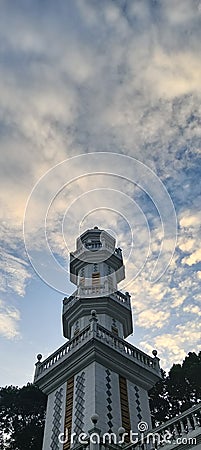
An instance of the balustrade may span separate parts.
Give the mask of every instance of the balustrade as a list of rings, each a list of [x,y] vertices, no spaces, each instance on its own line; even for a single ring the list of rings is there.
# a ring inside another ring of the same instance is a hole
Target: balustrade
[[[67,357],[70,352],[82,345],[89,339],[93,337],[104,342],[117,350],[122,352],[130,358],[134,359],[138,362],[155,371],[159,371],[158,360],[159,359],[150,357],[122,339],[103,327],[97,323],[96,329],[89,325],[82,330],[75,336],[49,357],[45,361],[36,363],[35,379],[39,376],[45,371],[50,368],[57,363],[62,361],[62,359]]]
[[[201,403],[196,405],[186,411],[185,411],[176,417],[167,421],[163,424],[151,430],[152,433],[157,435],[158,434],[160,438],[158,443],[157,448],[165,447],[166,444],[172,443],[174,446],[178,439],[189,435],[193,432],[195,436],[196,430],[201,427]]]
[[[64,299],[64,304],[67,309],[73,305],[76,301],[78,299],[81,297],[89,296],[96,296],[99,294],[104,294],[104,296],[109,296],[114,300],[124,304],[125,306],[130,308],[131,307],[130,302],[130,297],[129,293],[125,293],[125,294],[120,291],[117,291],[113,292],[108,289],[106,285],[106,283],[105,283],[98,286],[80,286],[71,296],[67,298],[66,296]]]

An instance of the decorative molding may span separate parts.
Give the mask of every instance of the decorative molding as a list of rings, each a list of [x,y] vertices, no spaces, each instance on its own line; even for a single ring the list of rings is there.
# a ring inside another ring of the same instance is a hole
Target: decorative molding
[[[61,426],[62,412],[63,392],[63,388],[61,388],[56,391],[55,395],[53,411],[53,412],[52,433],[50,446],[52,450],[59,450],[59,435],[61,432]]]
[[[111,373],[108,368],[106,371],[105,369],[106,375],[106,388],[107,400],[106,398],[107,404],[107,416],[108,420],[107,422],[108,428],[108,432],[111,433],[112,433],[113,424],[112,419],[113,419],[112,410],[112,401],[111,380]]]
[[[137,412],[137,416],[140,422],[142,419],[142,411],[140,403],[140,399],[139,390],[138,386],[136,386],[134,387],[135,391],[136,405],[137,405],[136,408]]]
[[[74,423],[75,421],[74,431],[77,437],[82,431],[83,433],[84,422],[85,402],[85,373],[84,371],[80,374],[82,375],[77,375],[75,385],[75,418]]]

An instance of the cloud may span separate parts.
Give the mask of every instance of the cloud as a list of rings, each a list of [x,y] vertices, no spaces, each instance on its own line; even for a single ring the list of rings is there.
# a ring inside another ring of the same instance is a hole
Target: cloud
[[[200,87],[201,69],[201,63],[197,58],[197,54],[193,54],[189,52],[180,51],[178,52],[167,53],[160,47],[155,49],[153,56],[153,59],[148,66],[144,76],[147,83],[150,83],[157,96],[169,99],[195,92],[199,92]]]
[[[188,257],[182,259],[182,263],[186,264],[190,266],[191,266],[199,262],[201,262],[201,249],[198,249],[194,252]]]
[[[170,316],[170,312],[160,311],[156,311],[147,309],[147,310],[141,312],[137,317],[137,319],[136,324],[146,329],[150,329],[150,327],[153,329],[158,328],[162,328],[166,323],[167,325],[167,321]]]
[[[101,1],[101,10],[98,1],[79,0],[60,3],[58,8],[52,1],[46,9],[46,2],[37,1],[25,8],[22,0],[10,10],[9,2],[2,2],[0,19],[1,31],[1,78],[0,83],[1,105],[0,117],[1,149],[0,155],[2,188],[0,193],[1,217],[4,223],[2,238],[4,245],[1,267],[2,272],[1,289],[21,296],[25,295],[27,283],[31,281],[32,271],[24,253],[22,235],[22,221],[27,198],[38,179],[54,166],[67,158],[83,153],[104,151],[121,153],[135,157],[153,169],[165,185],[173,200],[179,220],[178,243],[174,257],[165,274],[155,285],[148,280],[162,241],[162,229],[157,213],[147,195],[138,188],[120,180],[110,179],[110,187],[129,194],[141,209],[141,214],[134,206],[122,201],[119,194],[111,197],[112,208],[119,210],[124,206],[125,215],[132,226],[134,239],[132,258],[128,259],[132,238],[128,224],[117,214],[108,210],[94,212],[85,217],[85,212],[102,204],[105,195],[100,189],[107,185],[106,177],[87,177],[81,181],[75,182],[61,192],[48,212],[47,221],[47,239],[55,255],[66,263],[67,249],[64,238],[71,249],[80,230],[96,224],[113,230],[125,254],[127,278],[131,280],[146,259],[143,271],[128,287],[133,295],[133,305],[139,330],[146,329],[151,323],[150,338],[158,330],[180,355],[184,350],[180,348],[181,330],[177,330],[177,344],[171,336],[168,327],[174,323],[175,317],[183,323],[190,311],[188,309],[200,291],[199,285],[200,273],[194,270],[201,256],[198,247],[200,219],[200,119],[201,112],[200,91],[201,68],[200,47],[201,34],[198,1],[184,0],[160,2],[138,1],[129,2],[117,1]],[[33,249],[39,251],[41,244],[41,228],[36,235],[36,223],[46,205],[45,194],[33,205],[29,238]],[[78,201],[79,196],[94,188],[98,188],[94,197],[85,195]],[[64,224],[64,237],[61,226],[67,207],[71,209]],[[54,193],[59,181],[51,179],[50,187]],[[149,242],[146,225],[143,214],[148,222],[151,234],[151,242]],[[165,351],[165,338],[157,341]],[[165,253],[171,245],[170,236]],[[70,206],[75,199],[74,207]]]
[[[150,352],[154,347],[158,349],[158,355],[161,360],[161,364],[164,370],[168,370],[173,363],[181,363],[186,355],[189,351],[193,351],[198,352],[200,343],[200,323],[193,321],[189,321],[181,325],[176,325],[175,331],[171,330],[172,332],[167,333],[158,335],[151,339],[152,344],[145,341],[141,341],[140,345],[145,348]]]
[[[189,305],[183,308],[184,312],[187,312],[192,314],[196,314],[197,316],[201,316],[201,311],[198,305]]]
[[[20,318],[20,313],[16,308],[7,306],[1,299],[0,302],[0,335],[5,338],[10,339],[19,338],[20,334],[18,329],[18,325]]]
[[[200,211],[197,211],[193,213],[191,210],[185,210],[184,212],[183,210],[180,220],[180,227],[183,228],[199,228],[200,226],[201,215]]]
[[[26,288],[28,281],[32,278],[33,274],[30,269],[30,266],[27,258],[26,258],[22,234],[22,230],[13,224],[13,228],[11,230],[8,226],[8,223],[2,221],[2,225],[0,235],[0,240],[2,244],[2,249],[0,259],[0,289],[2,293],[14,293],[20,296],[24,296]]]

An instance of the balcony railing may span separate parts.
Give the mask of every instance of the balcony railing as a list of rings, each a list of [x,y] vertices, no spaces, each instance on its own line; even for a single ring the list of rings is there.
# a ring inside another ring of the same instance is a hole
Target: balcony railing
[[[90,442],[90,435],[94,432],[100,436],[99,443],[96,447],[97,449],[101,450],[157,450],[161,449],[166,450],[171,450],[180,448],[185,449],[201,448],[199,446],[201,431],[201,403],[195,406],[194,406],[178,416],[169,420],[159,427],[155,428],[143,433],[138,433],[137,443],[131,442],[127,444],[123,443],[119,443],[121,437],[117,434],[115,437],[115,443],[107,442],[98,427],[88,431],[85,445],[75,445],[75,450],[92,450],[93,446]],[[110,436],[115,435],[112,432]]]
[[[110,296],[112,299],[118,302],[123,304],[130,309],[131,308],[130,297],[129,293],[128,292],[124,294],[120,291],[115,291],[109,290],[105,283],[98,286],[84,286],[80,287],[69,297],[64,299],[64,303],[65,307],[66,310],[72,306],[77,300],[77,299],[85,297],[97,297],[99,294],[102,297]]]
[[[112,347],[124,353],[128,356],[142,364],[151,368],[158,371],[159,369],[158,359],[157,358],[153,358],[148,355],[127,342],[119,337],[115,335],[111,332],[103,327],[101,325],[97,324],[97,338],[104,342],[108,344]]]
[[[83,346],[86,342],[93,338],[102,342],[108,345],[112,348],[123,354],[134,361],[138,364],[150,369],[151,370],[158,373],[160,372],[160,370],[158,362],[158,358],[153,358],[133,346],[103,327],[97,323],[97,319],[91,319],[91,323],[86,327],[82,330],[74,337],[66,343],[55,352],[42,362],[37,362],[36,365],[35,377],[35,381],[42,375],[52,368],[61,363],[76,349],[76,350]]]
[[[158,427],[153,429],[149,430],[143,434],[143,447],[139,436],[138,441],[135,445],[131,444],[124,446],[124,450],[143,450],[148,450],[153,449],[157,450],[161,449],[166,450],[171,450],[179,448],[194,448],[198,443],[201,439],[201,403],[197,404],[175,417],[167,421]]]
[[[196,434],[197,428],[201,434],[201,403],[198,404],[194,406],[186,411],[175,417],[167,421],[163,424],[156,428],[152,430],[153,433],[160,436],[159,442],[156,448],[164,448],[166,443],[167,447],[169,445],[168,449],[171,448],[175,448],[176,444],[178,441],[182,443],[182,437],[188,436],[190,434]],[[169,436],[170,443],[167,442],[167,436]]]
[[[83,329],[80,333],[75,336],[47,358],[42,362],[36,363],[35,380],[43,373],[48,369],[49,369],[55,365],[56,363],[61,362],[67,357],[70,352],[72,353],[72,350],[81,346],[84,341],[84,343],[91,337],[90,332],[90,323],[88,326]]]

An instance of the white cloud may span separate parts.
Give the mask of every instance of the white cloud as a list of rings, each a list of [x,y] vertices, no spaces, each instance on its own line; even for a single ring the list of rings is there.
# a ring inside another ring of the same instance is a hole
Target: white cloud
[[[189,351],[193,351],[198,352],[200,349],[200,340],[201,336],[200,329],[200,322],[190,322],[190,321],[180,325],[176,325],[175,330],[171,330],[171,332],[158,335],[151,339],[151,344],[149,339],[149,343],[144,340],[139,344],[149,352],[155,347],[158,351],[158,355],[161,360],[161,365],[164,370],[168,370],[173,363],[181,363]]]
[[[170,312],[158,311],[150,310],[146,310],[141,312],[137,317],[136,323],[137,325],[146,329],[148,328],[148,329],[152,328],[152,330],[156,328],[162,328],[166,323],[167,325],[167,321],[170,316]]]
[[[0,238],[4,245],[1,252],[0,261],[0,288],[1,292],[7,293],[14,293],[20,296],[24,296],[27,283],[31,279],[32,275],[30,269],[29,261],[26,257],[23,240],[22,231],[20,228],[13,223],[13,228],[10,229],[8,226],[8,222],[2,222],[2,226],[0,236]]]
[[[183,212],[181,217],[180,218],[180,226],[183,228],[191,228],[191,227],[195,228],[200,227],[201,215],[200,211],[193,212],[190,210],[188,210]]]
[[[1,299],[0,301],[0,335],[8,339],[19,338],[20,334],[18,329],[18,325],[20,318],[20,313],[16,308],[7,306]]]
[[[195,239],[190,238],[186,237],[188,238],[181,238],[180,242],[178,243],[178,247],[184,252],[190,252],[195,245],[196,243]]]
[[[192,314],[196,314],[197,316],[201,316],[201,310],[198,305],[189,305],[183,308],[184,312],[187,312]]]
[[[98,3],[81,0],[76,2],[63,3],[61,15],[50,5],[48,12],[41,9],[41,14],[33,14],[34,3],[29,13],[19,6],[11,11],[4,1],[0,19],[1,25],[2,59],[0,89],[2,142],[0,155],[2,188],[0,194],[2,219],[7,223],[4,238],[5,251],[1,265],[3,276],[1,282],[2,291],[11,291],[23,296],[30,276],[30,269],[23,254],[21,228],[26,199],[40,176],[56,164],[71,156],[92,151],[122,152],[135,157],[153,169],[165,183],[177,206],[180,227],[177,252],[167,271],[158,283],[151,284],[149,278],[161,241],[161,228],[146,204],[147,198],[135,187],[110,179],[110,186],[131,194],[154,225],[152,232],[151,253],[141,274],[129,287],[133,295],[133,307],[136,312],[138,326],[147,329],[149,324],[151,338],[153,330],[160,329],[167,338],[157,338],[162,347],[169,345],[180,355],[186,351],[180,345],[181,338],[178,329],[175,343],[173,329],[170,334],[167,328],[177,314],[177,319],[183,321],[183,313],[188,314],[188,302],[197,295],[200,272],[194,275],[193,266],[201,257],[197,247],[201,215],[198,211],[200,202],[199,167],[198,159],[200,150],[200,81],[201,77],[200,50],[200,27],[196,26],[199,13],[197,2],[185,0],[161,2],[160,9],[155,5],[152,10],[147,0],[127,2],[127,8],[122,8],[122,2],[103,2],[101,10],[97,7]],[[129,232],[125,233],[122,221],[109,211],[94,213],[82,220],[86,211],[101,205],[102,199],[101,193],[97,191],[96,198],[76,202],[69,215],[65,230],[68,243],[73,246],[81,222],[83,228],[94,224],[113,229],[126,255],[130,249],[128,244]],[[104,187],[107,179],[89,178],[72,185],[59,195],[48,215],[48,239],[54,251],[65,257],[66,248],[60,225],[67,206],[90,187]],[[145,227],[137,210],[125,203],[125,215],[133,224],[134,237],[133,258],[126,265],[127,277],[131,279],[146,258],[149,241]],[[46,206],[45,194],[33,205],[31,221],[32,244],[35,249],[41,248],[41,235],[34,235],[36,221]],[[123,203],[117,195],[111,198],[112,208],[120,209]],[[188,264],[188,269],[179,260],[179,252],[185,252],[182,262]],[[52,192],[58,181],[51,179]],[[166,249],[167,254],[171,243],[170,237]],[[37,3],[37,8],[43,8],[42,4]],[[16,319],[8,314],[11,321]]]
[[[189,266],[191,266],[195,264],[200,262],[201,260],[201,249],[197,249],[196,251],[191,254],[191,255],[187,257],[182,259],[182,263],[187,264]]]
[[[160,47],[155,49],[153,56],[153,59],[148,66],[144,76],[145,76],[146,82],[150,83],[156,94],[160,97],[169,99],[195,92],[199,92],[200,88],[201,68],[200,60],[197,59],[197,54],[193,55],[192,53],[182,51],[167,53]]]

